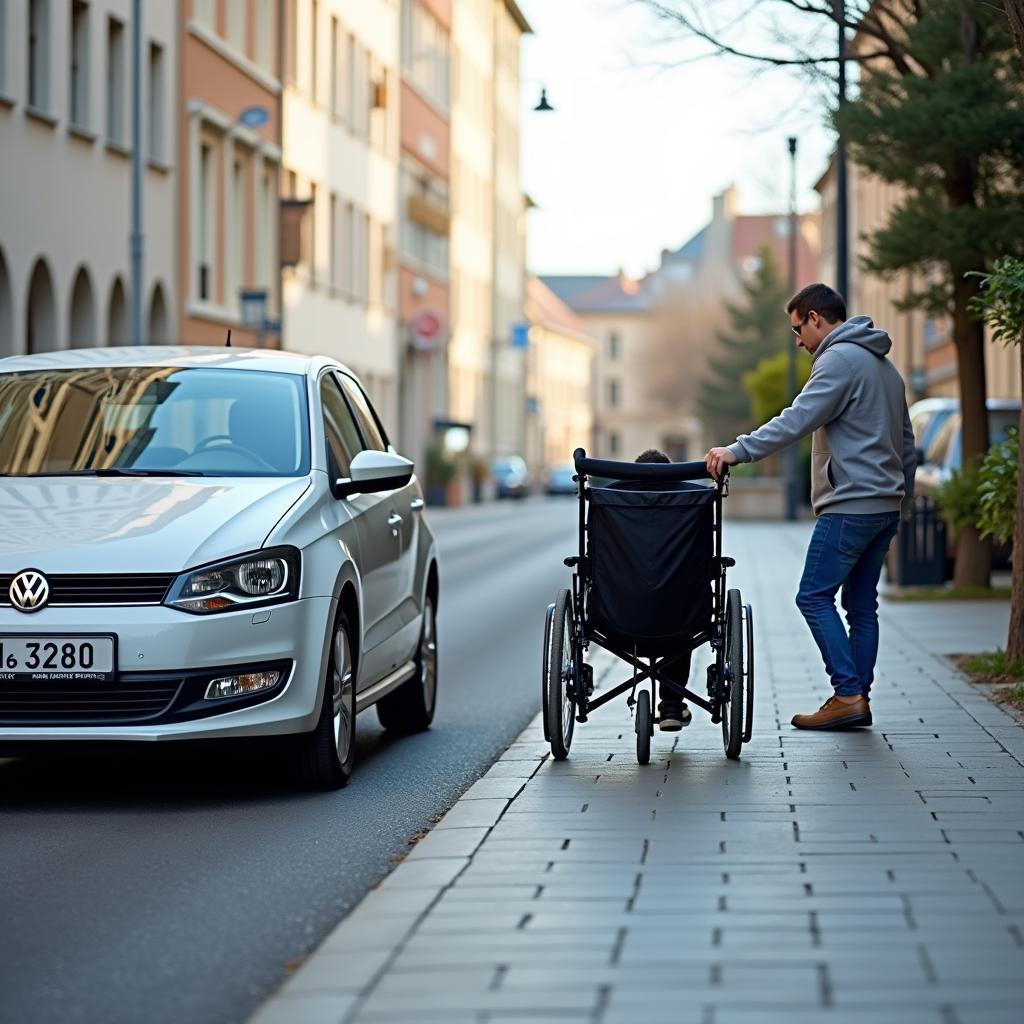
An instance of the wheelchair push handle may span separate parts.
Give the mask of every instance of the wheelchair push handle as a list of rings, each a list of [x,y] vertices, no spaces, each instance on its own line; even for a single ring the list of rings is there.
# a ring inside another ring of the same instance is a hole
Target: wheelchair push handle
[[[619,480],[652,481],[685,481],[713,479],[703,461],[672,463],[639,463],[589,458],[583,448],[577,448],[572,455],[577,474],[581,476],[587,475],[607,477]],[[724,484],[728,477],[728,469],[716,483]]]

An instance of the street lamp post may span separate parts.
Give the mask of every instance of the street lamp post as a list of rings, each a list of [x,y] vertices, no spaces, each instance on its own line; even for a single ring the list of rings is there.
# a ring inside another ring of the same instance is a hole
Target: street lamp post
[[[133,94],[132,123],[131,233],[130,238],[131,320],[130,326],[131,344],[137,346],[143,344],[143,270],[144,238],[142,220],[143,190],[142,102],[142,0],[133,0],[132,11],[132,90]]]
[[[841,129],[837,139],[836,162],[837,205],[836,214],[836,243],[837,249],[836,290],[849,302],[848,287],[849,282],[848,263],[848,184],[846,144]],[[839,110],[843,110],[847,97],[846,68],[846,32],[845,28],[846,8],[845,0],[833,0],[833,7],[838,25],[838,77],[837,101]]]
[[[796,205],[796,169],[797,137],[788,137],[788,148],[790,159],[790,186],[788,256],[789,289],[791,295],[797,292],[797,257],[798,225]],[[797,520],[797,495],[798,453],[795,445],[790,445],[785,452],[786,519],[790,521]],[[797,391],[796,374],[796,344],[789,344],[788,350],[786,402],[793,401]]]

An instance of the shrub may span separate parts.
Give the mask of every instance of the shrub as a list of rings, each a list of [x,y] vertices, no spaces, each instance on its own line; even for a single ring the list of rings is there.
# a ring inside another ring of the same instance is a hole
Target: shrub
[[[979,473],[979,511],[977,524],[982,537],[991,536],[1001,543],[1009,543],[1013,537],[1018,479],[1019,449],[1019,435],[1017,430],[1011,430],[1005,441],[992,446],[983,461]]]

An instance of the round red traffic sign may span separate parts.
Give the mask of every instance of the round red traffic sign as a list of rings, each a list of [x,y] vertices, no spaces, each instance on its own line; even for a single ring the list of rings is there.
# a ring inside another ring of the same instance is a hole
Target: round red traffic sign
[[[442,341],[446,327],[445,317],[440,313],[433,310],[423,310],[414,317],[410,324],[410,335],[413,346],[420,349],[430,349],[435,347]]]

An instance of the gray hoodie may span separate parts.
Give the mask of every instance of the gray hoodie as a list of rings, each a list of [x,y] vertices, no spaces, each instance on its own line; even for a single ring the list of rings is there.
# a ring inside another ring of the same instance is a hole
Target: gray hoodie
[[[837,326],[822,342],[815,353],[810,378],[791,406],[754,432],[743,435],[728,449],[742,462],[756,462],[812,433],[812,503],[816,516],[825,513],[868,514],[899,510],[905,497],[912,497],[916,461],[914,437],[906,404],[904,383],[898,370],[886,356],[893,344],[887,333],[875,327],[868,316],[856,316]]]

